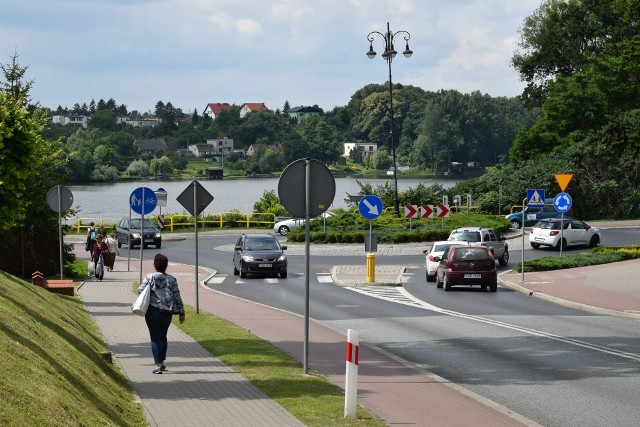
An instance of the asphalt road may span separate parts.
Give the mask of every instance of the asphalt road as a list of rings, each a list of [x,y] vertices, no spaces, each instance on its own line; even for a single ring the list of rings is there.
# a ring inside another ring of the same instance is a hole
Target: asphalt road
[[[401,288],[345,288],[332,283],[328,274],[332,266],[364,263],[364,255],[312,255],[310,266],[310,316],[344,332],[349,328],[358,330],[362,341],[382,348],[421,369],[430,371],[454,383],[461,385],[545,426],[599,426],[604,425],[635,426],[640,418],[640,406],[636,403],[640,385],[640,343],[637,332],[638,321],[622,318],[596,315],[560,306],[502,288],[494,293],[459,288],[447,293],[425,281],[422,255],[416,246],[416,255],[378,256],[375,262],[408,266]],[[217,290],[300,314],[304,311],[305,257],[293,249],[289,256],[289,275],[287,279],[253,277],[242,279],[232,274],[230,247],[238,236],[200,235],[199,240],[199,264],[217,270],[217,274],[209,284]],[[164,243],[162,250],[172,261],[193,264],[195,246],[192,239]],[[604,244],[624,244],[639,242],[640,230],[608,230],[603,239]],[[507,269],[519,261],[522,245],[515,239],[510,241],[511,261]],[[559,253],[555,251],[532,250],[525,242],[525,259]],[[153,256],[157,250],[150,248],[144,256]],[[578,248],[565,251],[578,253],[585,248]]]

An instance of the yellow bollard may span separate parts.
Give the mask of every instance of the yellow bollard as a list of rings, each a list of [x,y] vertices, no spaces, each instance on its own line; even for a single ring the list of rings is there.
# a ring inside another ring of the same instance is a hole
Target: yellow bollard
[[[373,253],[367,253],[366,258],[367,282],[370,283],[375,282],[375,254]]]

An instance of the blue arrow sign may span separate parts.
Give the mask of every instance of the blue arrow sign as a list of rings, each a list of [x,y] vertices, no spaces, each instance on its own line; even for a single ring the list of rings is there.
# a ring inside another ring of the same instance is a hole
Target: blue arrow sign
[[[382,212],[383,205],[381,199],[374,195],[367,195],[362,198],[359,203],[359,210],[362,216],[367,219],[374,219],[378,217]]]
[[[152,189],[145,187],[138,187],[131,193],[130,198],[130,203],[131,209],[135,212],[139,214],[144,215],[151,213],[155,208],[157,204],[157,199],[155,193]]]
[[[569,194],[563,192],[556,195],[554,199],[554,205],[555,209],[559,212],[564,213],[569,211],[572,205],[572,199]]]

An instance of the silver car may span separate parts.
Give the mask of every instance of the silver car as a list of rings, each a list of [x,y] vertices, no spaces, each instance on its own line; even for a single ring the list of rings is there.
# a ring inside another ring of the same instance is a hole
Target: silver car
[[[287,219],[276,223],[273,228],[273,231],[280,234],[284,236],[288,234],[292,230],[301,226],[305,226],[305,219]],[[329,211],[326,211],[316,218],[329,218],[337,215]]]

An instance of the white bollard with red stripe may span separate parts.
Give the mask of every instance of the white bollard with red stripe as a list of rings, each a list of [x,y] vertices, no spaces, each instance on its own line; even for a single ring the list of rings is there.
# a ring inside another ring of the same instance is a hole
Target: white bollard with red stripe
[[[165,221],[164,216],[165,215],[158,215],[157,219],[159,227],[160,229],[164,228]]]
[[[348,329],[346,356],[346,367],[345,390],[345,398],[344,417],[355,418],[356,414],[358,379],[359,336],[359,332],[351,329]]]

